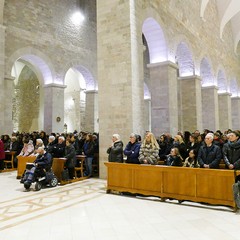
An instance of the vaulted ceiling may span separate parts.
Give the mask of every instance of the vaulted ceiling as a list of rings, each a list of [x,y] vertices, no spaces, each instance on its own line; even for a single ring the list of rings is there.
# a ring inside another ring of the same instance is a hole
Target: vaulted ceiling
[[[238,47],[240,40],[240,0],[215,0],[217,5],[219,16],[220,24],[219,29],[220,27],[220,37],[222,38],[225,28],[226,25],[230,22],[231,24],[233,36],[234,46],[234,52],[240,54],[240,50],[239,52]],[[200,14],[202,18],[204,18],[204,14],[209,2],[213,0],[202,0],[201,3],[201,10]]]

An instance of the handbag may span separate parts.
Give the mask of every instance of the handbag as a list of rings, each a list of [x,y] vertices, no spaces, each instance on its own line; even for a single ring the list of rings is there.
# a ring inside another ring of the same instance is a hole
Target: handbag
[[[62,176],[62,180],[64,181],[68,181],[69,179],[69,172],[67,168],[63,170],[61,174]]]

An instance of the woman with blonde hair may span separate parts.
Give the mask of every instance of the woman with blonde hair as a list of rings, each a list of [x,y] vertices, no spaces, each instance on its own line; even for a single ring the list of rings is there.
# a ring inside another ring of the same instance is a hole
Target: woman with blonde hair
[[[177,135],[175,135],[173,143],[173,147],[175,147],[179,149],[179,152],[183,159],[185,159],[187,156],[188,158],[187,147],[182,137],[183,136]]]
[[[141,164],[147,164],[156,165],[158,160],[159,146],[155,137],[152,132],[148,132],[146,135],[144,140],[140,148],[139,155],[139,160]]]

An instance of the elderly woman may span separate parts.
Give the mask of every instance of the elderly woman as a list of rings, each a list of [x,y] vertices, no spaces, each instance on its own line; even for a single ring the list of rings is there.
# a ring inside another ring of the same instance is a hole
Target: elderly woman
[[[149,132],[146,135],[144,140],[140,148],[139,157],[139,159],[140,163],[145,164],[149,164],[153,165],[157,164],[158,159],[159,147],[159,146],[153,133]]]
[[[137,139],[138,139],[138,135],[137,135],[133,133],[130,136],[130,140],[126,146],[124,150],[124,153],[127,157],[126,163],[139,164],[140,164],[138,157],[139,157],[139,152],[141,144],[139,143]]]
[[[117,162],[122,163],[123,161],[123,143],[120,138],[120,135],[118,134],[113,134],[112,138],[112,142],[111,146],[107,149],[107,153],[109,154],[108,158],[109,162]]]

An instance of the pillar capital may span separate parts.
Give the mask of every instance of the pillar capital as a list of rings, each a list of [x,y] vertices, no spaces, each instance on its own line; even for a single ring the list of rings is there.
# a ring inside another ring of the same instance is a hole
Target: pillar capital
[[[178,65],[175,63],[171,61],[165,61],[163,62],[153,63],[147,64],[147,67],[150,68],[160,67],[167,66],[174,67],[172,68],[178,69]]]

